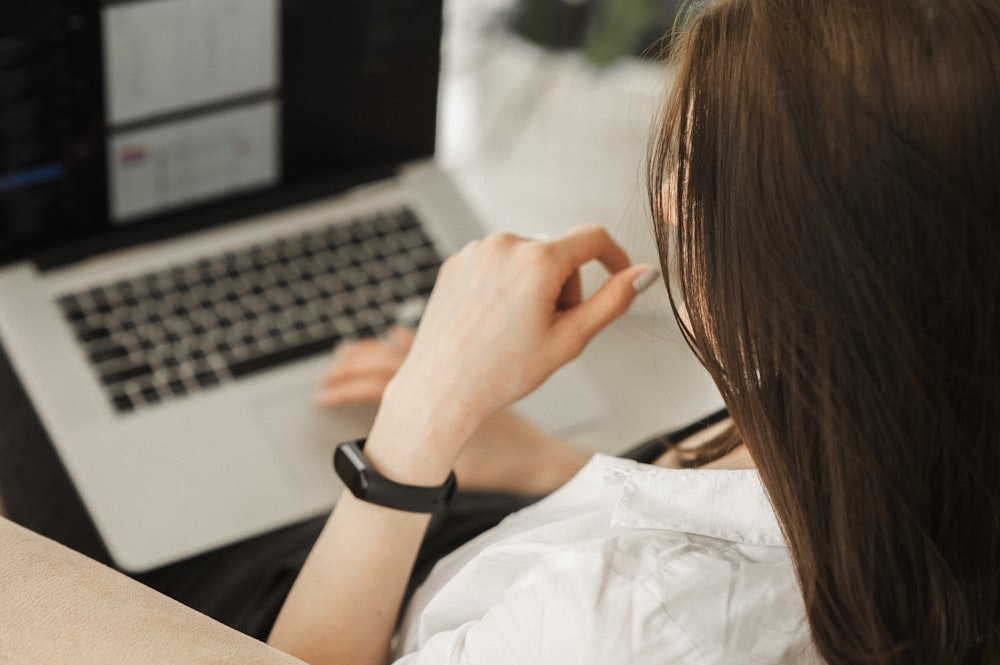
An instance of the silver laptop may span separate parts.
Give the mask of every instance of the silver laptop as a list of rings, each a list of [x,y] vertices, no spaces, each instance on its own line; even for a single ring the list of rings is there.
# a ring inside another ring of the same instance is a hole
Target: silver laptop
[[[126,570],[143,571],[327,511],[340,490],[329,463],[336,442],[365,435],[373,414],[371,407],[323,411],[312,404],[332,349],[341,340],[381,334],[427,297],[442,257],[482,233],[472,213],[433,160],[441,30],[441,3],[428,0],[152,0],[78,3],[70,0],[18,2],[0,26],[0,74],[7,81],[0,114],[8,140],[0,148],[0,341],[114,561]],[[601,401],[581,370],[569,367],[519,407],[555,430],[573,427],[601,412]]]

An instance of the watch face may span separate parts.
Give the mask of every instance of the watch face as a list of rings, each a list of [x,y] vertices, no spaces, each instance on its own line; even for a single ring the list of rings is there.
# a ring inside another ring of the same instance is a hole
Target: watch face
[[[348,488],[355,494],[368,492],[368,477],[364,460],[356,451],[352,445],[338,446],[334,459],[334,464],[336,472]]]

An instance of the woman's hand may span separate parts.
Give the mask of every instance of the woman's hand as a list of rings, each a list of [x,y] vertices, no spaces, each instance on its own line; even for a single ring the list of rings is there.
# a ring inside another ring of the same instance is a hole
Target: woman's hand
[[[600,226],[582,226],[554,240],[527,240],[508,234],[494,234],[471,244],[444,262],[410,351],[399,370],[386,389],[380,415],[395,422],[395,431],[407,428],[439,435],[459,447],[490,415],[534,390],[554,371],[577,356],[594,335],[627,310],[638,290],[650,284],[657,271],[647,266],[632,266],[624,250]],[[600,261],[611,275],[590,297],[583,297],[578,269],[592,260]]]
[[[392,326],[384,339],[373,338],[342,343],[335,351],[336,364],[323,376],[323,390],[317,398],[318,405],[329,408],[344,405],[369,403],[376,404],[380,402],[386,386],[401,366],[413,343],[415,332],[411,329],[400,326]]]

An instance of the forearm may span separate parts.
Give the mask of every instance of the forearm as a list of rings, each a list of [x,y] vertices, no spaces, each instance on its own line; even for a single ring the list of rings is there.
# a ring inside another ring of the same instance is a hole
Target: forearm
[[[283,606],[268,641],[272,645],[314,665],[340,663],[361,665],[386,663],[390,640],[411,567],[428,522],[429,516],[397,511],[365,503],[346,493],[338,503]]]
[[[431,515],[395,510],[367,503],[343,493],[297,579],[275,623],[268,642],[314,665],[329,664],[373,665],[385,663],[401,602],[420,545]],[[381,410],[364,449],[371,463],[385,476],[406,484],[434,486],[441,484],[451,470],[454,454],[439,442],[462,436],[456,428],[421,427],[419,418],[390,407]]]

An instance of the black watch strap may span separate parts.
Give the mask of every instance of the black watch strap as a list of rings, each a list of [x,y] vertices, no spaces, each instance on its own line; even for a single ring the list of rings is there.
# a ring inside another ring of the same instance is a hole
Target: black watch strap
[[[341,443],[335,450],[333,461],[336,472],[347,488],[354,496],[364,501],[399,510],[420,513],[434,513],[449,502],[456,488],[456,478],[453,471],[442,485],[435,487],[408,485],[395,482],[383,476],[374,469],[363,452],[365,439]]]

